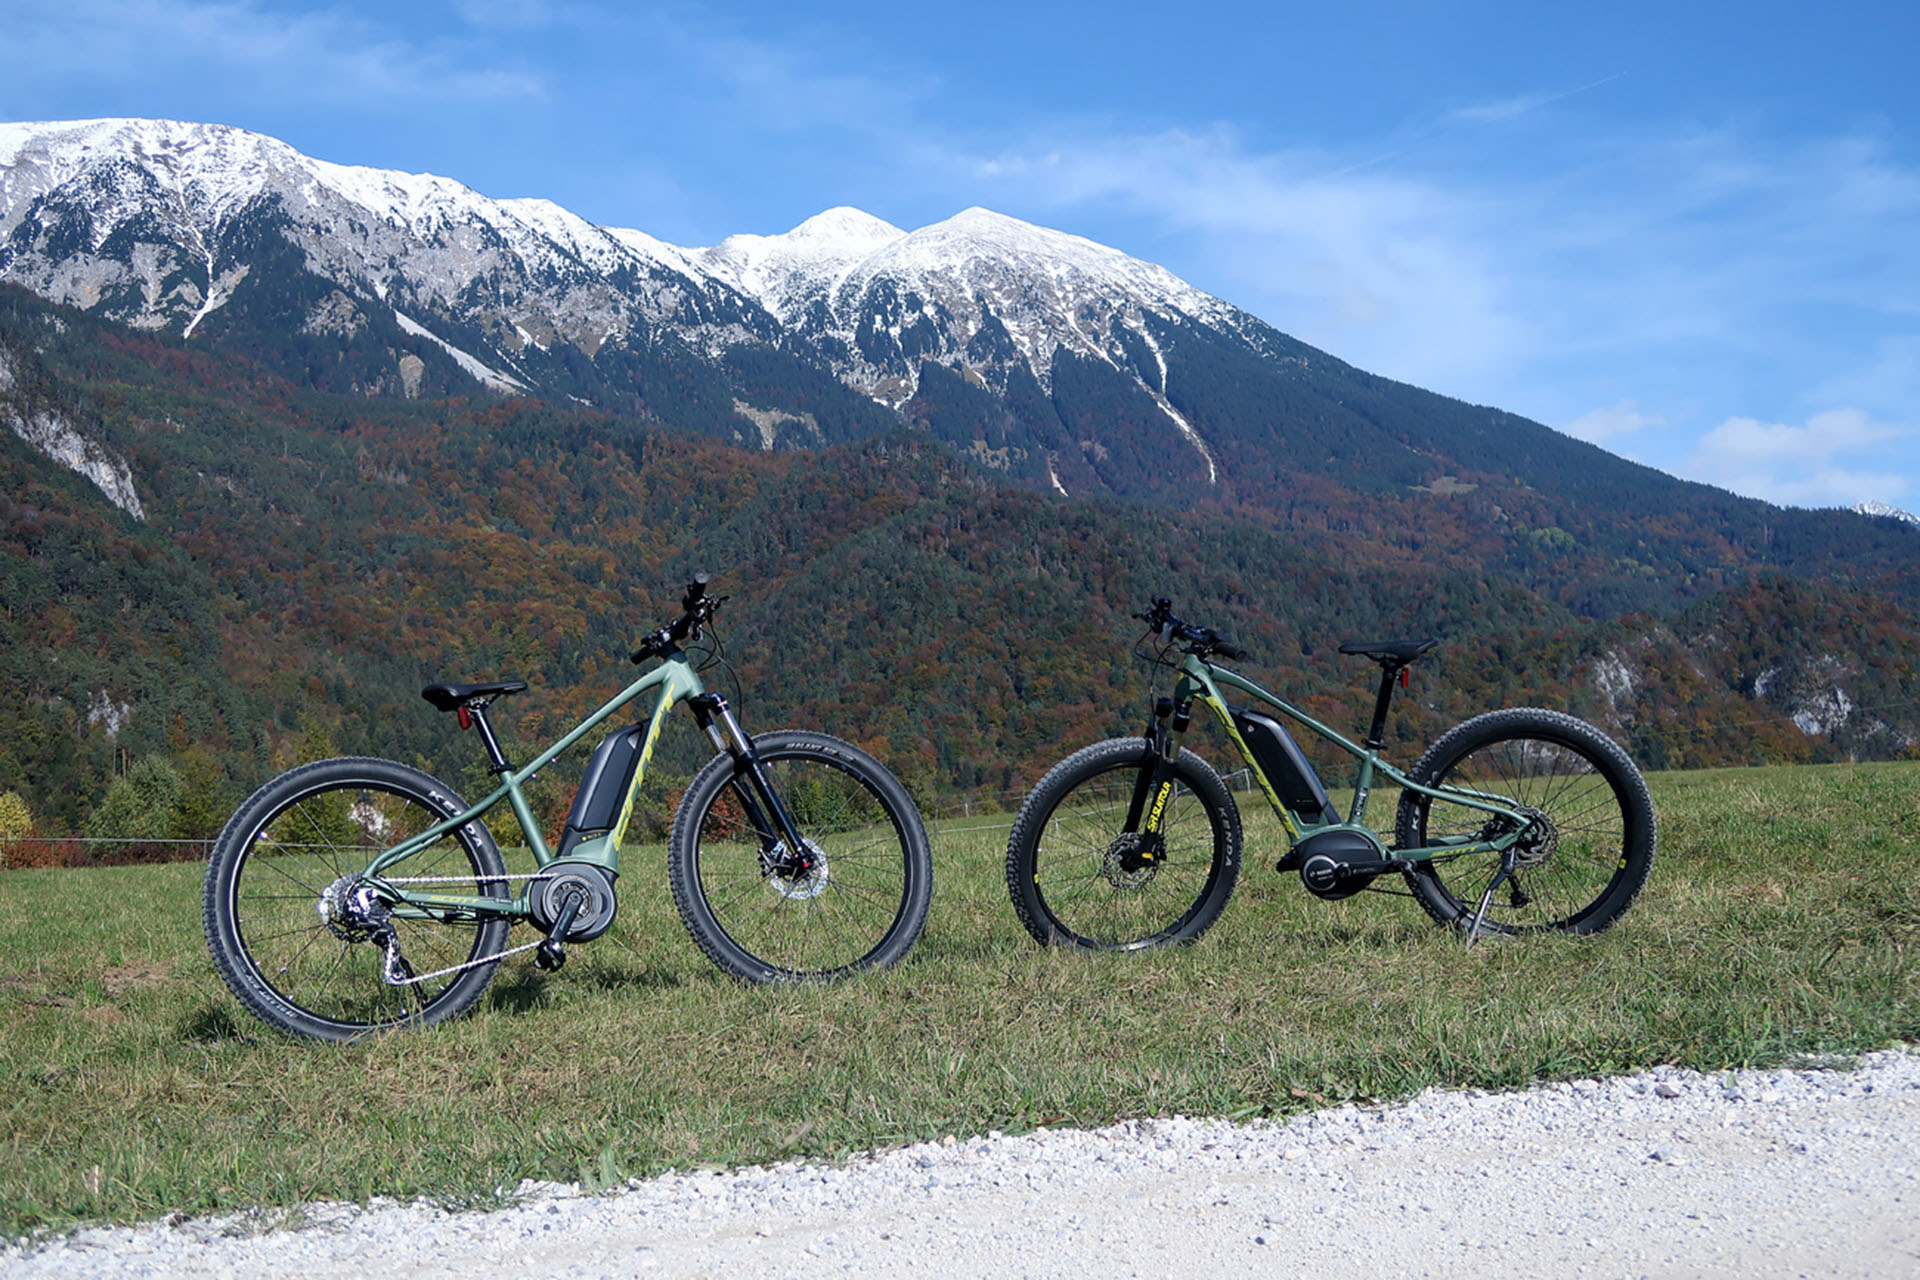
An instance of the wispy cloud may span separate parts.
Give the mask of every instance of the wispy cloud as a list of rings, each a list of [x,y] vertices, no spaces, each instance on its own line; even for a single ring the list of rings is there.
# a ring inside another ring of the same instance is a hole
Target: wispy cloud
[[[908,147],[921,121],[921,108],[936,97],[941,87],[937,76],[927,72],[906,76],[878,70],[858,56],[859,34],[841,27],[789,34],[777,42],[740,27],[704,18],[699,23],[649,12],[638,19],[656,39],[663,41],[680,74],[704,85],[713,100],[711,108],[742,116],[757,130],[784,134],[837,136],[850,133],[890,151]]]
[[[1890,441],[1913,438],[1916,432],[1879,421],[1856,407],[1820,411],[1801,425],[1771,423],[1743,417],[1730,418],[1702,435],[1683,472],[1690,478],[1779,503],[1808,506],[1852,505],[1869,496],[1895,502],[1906,498],[1913,486],[1905,476],[1890,474],[1875,462]]]
[[[1442,370],[1483,372],[1508,360],[1523,337],[1516,329],[1501,279],[1474,230],[1490,216],[1479,193],[1402,172],[1340,170],[1339,158],[1315,151],[1250,153],[1230,129],[1203,132],[1171,131],[1150,136],[1068,141],[1043,149],[1011,150],[973,162],[976,176],[1020,204],[1058,213],[1122,205],[1149,222],[1160,236],[1178,238],[1183,258],[1206,273],[1195,282],[1317,345],[1397,377],[1421,380]]]
[[[1443,113],[1439,122],[1441,127],[1457,124],[1480,125],[1505,123],[1621,79],[1624,73],[1617,73],[1568,90],[1550,91],[1518,95],[1455,108]]]
[[[422,41],[395,34],[395,29],[334,8],[287,12],[252,0],[207,0],[185,3],[148,0],[26,0],[8,12],[9,42],[18,52],[8,59],[14,91],[0,90],[0,109],[10,110],[9,97],[45,96],[48,86],[63,86],[78,94],[139,94],[142,86],[177,87],[185,76],[188,89],[252,89],[269,101],[333,101],[361,107],[397,101],[490,101],[538,96],[544,90],[538,75],[493,62],[448,40]]]
[[[1007,200],[1063,222],[1124,206],[1148,226],[1140,241],[1199,284],[1290,332],[1363,367],[1467,399],[1515,410],[1613,447],[1629,441],[1655,465],[1679,469],[1697,435],[1737,419],[1810,420],[1837,405],[1861,406],[1888,422],[1920,422],[1920,341],[1912,338],[1920,308],[1920,175],[1871,135],[1795,140],[1725,127],[1630,134],[1561,133],[1517,159],[1456,141],[1360,168],[1325,150],[1252,150],[1230,129],[1108,138],[1068,134],[973,160],[975,176]],[[1704,444],[1699,461],[1731,488],[1780,501],[1836,501],[1872,467],[1811,468],[1806,482],[1731,465],[1732,428]],[[1874,489],[1920,490],[1920,444],[1890,435]],[[1547,99],[1529,97],[1501,109],[1535,108]],[[1836,394],[1849,381],[1861,394]]]
[[[548,26],[561,18],[561,12],[552,0],[457,0],[456,9],[462,19],[473,26],[485,29],[529,30]]]
[[[1635,399],[1628,397],[1609,407],[1593,409],[1561,427],[1562,431],[1579,439],[1616,449],[1621,441],[1649,428],[1663,425],[1665,418],[1641,412]]]

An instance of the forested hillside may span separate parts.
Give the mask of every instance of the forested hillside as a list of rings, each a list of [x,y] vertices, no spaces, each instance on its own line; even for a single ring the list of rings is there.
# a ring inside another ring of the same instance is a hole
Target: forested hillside
[[[10,291],[0,299],[1,409],[15,421],[56,420],[124,464],[139,498],[138,517],[12,430],[0,435],[0,789],[21,794],[43,833],[81,829],[116,774],[157,755],[180,777],[200,823],[297,756],[335,749],[415,760],[471,786],[477,750],[417,696],[429,680],[518,676],[534,687],[505,705],[512,740],[526,748],[565,729],[635,673],[624,659],[633,638],[665,616],[688,574],[706,569],[730,598],[720,621],[749,726],[815,725],[868,745],[923,794],[1023,787],[1068,746],[1136,726],[1145,713],[1148,672],[1131,657],[1135,612],[1155,593],[1236,636],[1254,655],[1247,670],[1342,725],[1357,725],[1371,701],[1371,669],[1333,652],[1344,638],[1436,634],[1446,643],[1419,671],[1391,733],[1413,750],[1455,719],[1498,704],[1540,703],[1595,717],[1654,765],[1899,754],[1919,740],[1912,534],[1891,521],[1780,512],[1754,503],[1611,524],[1490,476],[1407,490],[1299,475],[1282,502],[1176,508],[1064,497],[1014,484],[912,427],[817,452],[749,452],[618,414],[518,400],[373,400],[308,392],[240,358],[109,325]],[[663,789],[693,765],[696,742],[684,731],[662,757]],[[548,815],[565,809],[561,787],[549,786]]]

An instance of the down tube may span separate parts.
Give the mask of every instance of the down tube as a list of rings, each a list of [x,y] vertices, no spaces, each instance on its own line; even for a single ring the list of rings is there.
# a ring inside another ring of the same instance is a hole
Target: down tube
[[[662,706],[700,693],[704,687],[684,661],[666,663],[640,677],[525,766],[517,770],[484,799],[459,814],[382,853],[362,874],[372,878],[461,826],[481,816],[648,688],[663,684]],[[553,859],[541,833],[516,812],[516,819],[541,865]]]

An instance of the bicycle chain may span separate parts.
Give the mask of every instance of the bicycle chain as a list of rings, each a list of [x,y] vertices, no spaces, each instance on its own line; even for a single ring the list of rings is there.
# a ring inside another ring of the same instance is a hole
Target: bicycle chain
[[[440,970],[408,977],[402,976],[400,966],[404,964],[397,932],[388,927],[384,947],[383,979],[387,985],[398,987],[418,984],[429,980],[479,967],[540,946],[542,939]],[[469,883],[480,877],[468,876],[379,877],[386,884]],[[491,881],[510,880],[549,880],[554,877],[552,872],[488,875],[483,878]]]

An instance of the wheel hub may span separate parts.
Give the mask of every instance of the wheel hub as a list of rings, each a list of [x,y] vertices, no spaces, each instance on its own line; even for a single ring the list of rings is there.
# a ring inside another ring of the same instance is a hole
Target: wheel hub
[[[332,934],[345,942],[365,942],[385,934],[390,913],[379,899],[373,886],[356,876],[341,877],[323,890],[316,904],[317,914]]]
[[[1517,867],[1537,867],[1545,864],[1557,853],[1561,835],[1556,825],[1546,813],[1534,807],[1521,807],[1518,811],[1529,821],[1514,848]]]
[[[1559,851],[1560,831],[1547,812],[1531,806],[1515,806],[1515,810],[1525,821],[1525,826],[1517,828],[1512,819],[1501,817],[1491,820],[1480,830],[1480,839],[1490,841],[1499,839],[1519,830],[1520,834],[1512,847],[1516,868],[1534,868],[1545,864]]]
[[[1147,886],[1156,875],[1165,849],[1164,839],[1158,835],[1146,833],[1123,833],[1109,845],[1103,858],[1102,874],[1117,889],[1138,890]]]
[[[768,882],[779,895],[785,898],[802,900],[816,898],[826,889],[829,878],[829,861],[824,851],[812,840],[803,840],[803,853],[799,856],[789,855],[784,840],[767,855]]]

